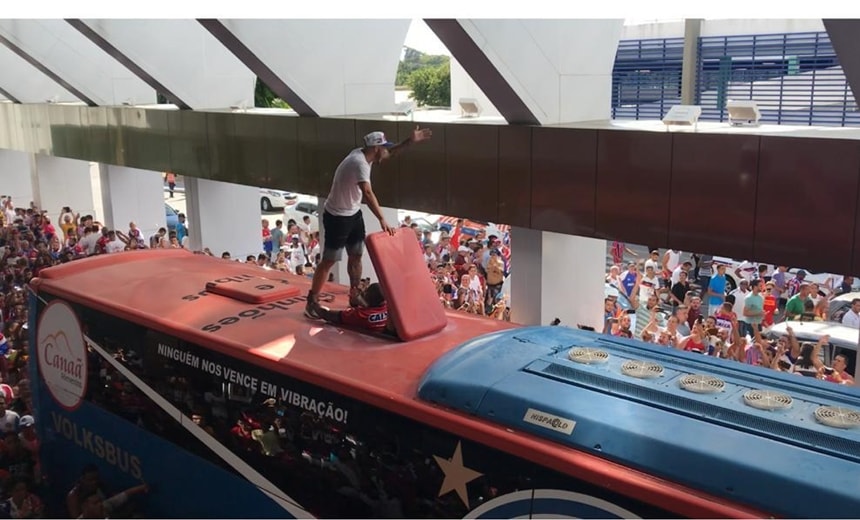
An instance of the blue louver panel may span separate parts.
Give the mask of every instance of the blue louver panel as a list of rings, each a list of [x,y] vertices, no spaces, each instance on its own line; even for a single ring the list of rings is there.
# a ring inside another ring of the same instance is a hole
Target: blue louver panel
[[[680,103],[682,59],[684,38],[668,38],[664,39],[634,40],[620,41],[612,74],[612,119],[661,119],[670,107]]]
[[[850,88],[826,32],[806,33],[712,37],[700,37],[699,44],[697,91],[697,103],[703,107],[702,120],[727,121],[726,101],[730,99],[754,99],[762,112],[762,122],[773,124],[831,126],[860,125],[860,116]]]
[[[703,109],[701,121],[727,121],[726,102],[730,99],[754,99],[762,112],[762,122],[772,124],[830,126],[860,126],[860,118],[854,98],[826,32],[781,34],[701,37],[698,42],[696,101]],[[615,119],[660,119],[680,98],[680,78],[683,38],[624,41],[620,42],[613,73],[612,112]]]

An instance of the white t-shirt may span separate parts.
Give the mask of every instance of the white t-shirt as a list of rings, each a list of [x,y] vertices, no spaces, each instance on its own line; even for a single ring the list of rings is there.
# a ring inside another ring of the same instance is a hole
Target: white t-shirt
[[[653,267],[655,273],[663,271],[662,270],[662,268],[660,264],[656,261],[649,259],[645,261],[644,265],[646,269],[649,265]]]
[[[851,327],[860,329],[860,315],[856,314],[853,309],[849,309],[844,315],[842,319],[842,324]]]
[[[325,203],[325,211],[332,215],[339,216],[351,216],[357,213],[360,209],[362,198],[362,191],[359,185],[360,182],[370,182],[371,167],[366,158],[361,148],[354,150],[340,163],[335,172],[331,188]]]
[[[672,286],[673,286],[680,281],[680,274],[683,270],[683,266],[679,265],[674,269],[672,270],[671,281]]]
[[[747,296],[752,293],[750,291],[742,292],[740,288],[734,290],[729,294],[735,296],[735,302],[732,310],[737,317],[741,321],[746,321],[743,312]]]
[[[87,255],[92,255],[95,251],[96,244],[100,235],[99,233],[90,233],[89,235],[85,235],[80,241],[81,246],[85,248]]]
[[[639,293],[640,305],[646,304],[651,295],[655,295],[656,291],[659,287],[659,282],[656,276],[648,277],[643,275],[640,282]]]
[[[19,415],[15,412],[7,409],[4,414],[0,415],[0,432],[6,432],[15,431],[18,427],[20,419]]]
[[[117,239],[112,241],[105,244],[105,249],[106,253],[114,253],[124,251],[126,246],[121,240]]]
[[[296,267],[300,266],[304,266],[306,264],[305,247],[301,244],[294,246],[291,244],[287,249],[289,256],[289,265],[291,266],[291,270],[294,271]]]
[[[667,268],[670,272],[674,272],[675,269],[681,265],[681,252],[679,251],[669,249],[666,253],[668,255]]]

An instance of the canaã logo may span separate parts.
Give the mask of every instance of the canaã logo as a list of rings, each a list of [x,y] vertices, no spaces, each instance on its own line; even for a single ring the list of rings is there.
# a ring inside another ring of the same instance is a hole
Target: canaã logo
[[[86,393],[87,379],[87,353],[79,321],[73,310],[67,303],[60,301],[53,301],[45,308],[40,317],[37,331],[38,365],[44,382],[53,398],[59,405],[68,410],[74,410],[80,405]]]

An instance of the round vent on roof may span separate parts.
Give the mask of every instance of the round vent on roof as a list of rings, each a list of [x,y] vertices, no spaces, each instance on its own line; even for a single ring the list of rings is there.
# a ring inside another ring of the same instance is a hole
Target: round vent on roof
[[[640,360],[628,360],[622,365],[621,370],[624,375],[637,378],[648,379],[660,377],[663,375],[664,369],[662,365],[653,362]]]
[[[828,406],[821,406],[815,410],[814,414],[817,421],[825,425],[836,428],[848,429],[853,428],[860,427],[860,411],[844,407]]]
[[[680,380],[680,384],[681,388],[687,391],[703,394],[716,393],[723,391],[725,386],[725,382],[718,378],[712,376],[700,374],[689,374],[684,376]]]
[[[606,351],[601,349],[586,347],[582,347],[578,348],[575,348],[570,351],[568,355],[570,360],[578,363],[587,364],[595,364],[606,363],[609,358],[609,353]]]
[[[763,390],[753,389],[745,392],[743,396],[745,404],[751,407],[763,410],[781,410],[791,408],[793,401],[790,395],[770,390]]]

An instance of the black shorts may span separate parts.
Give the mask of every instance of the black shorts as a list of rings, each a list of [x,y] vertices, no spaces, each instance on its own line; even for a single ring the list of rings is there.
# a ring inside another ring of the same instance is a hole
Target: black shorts
[[[324,211],[323,217],[324,235],[324,245],[323,258],[336,261],[341,260],[341,252],[345,247],[349,256],[361,255],[363,251],[363,244],[366,234],[362,212],[360,210],[352,216],[336,216]]]

